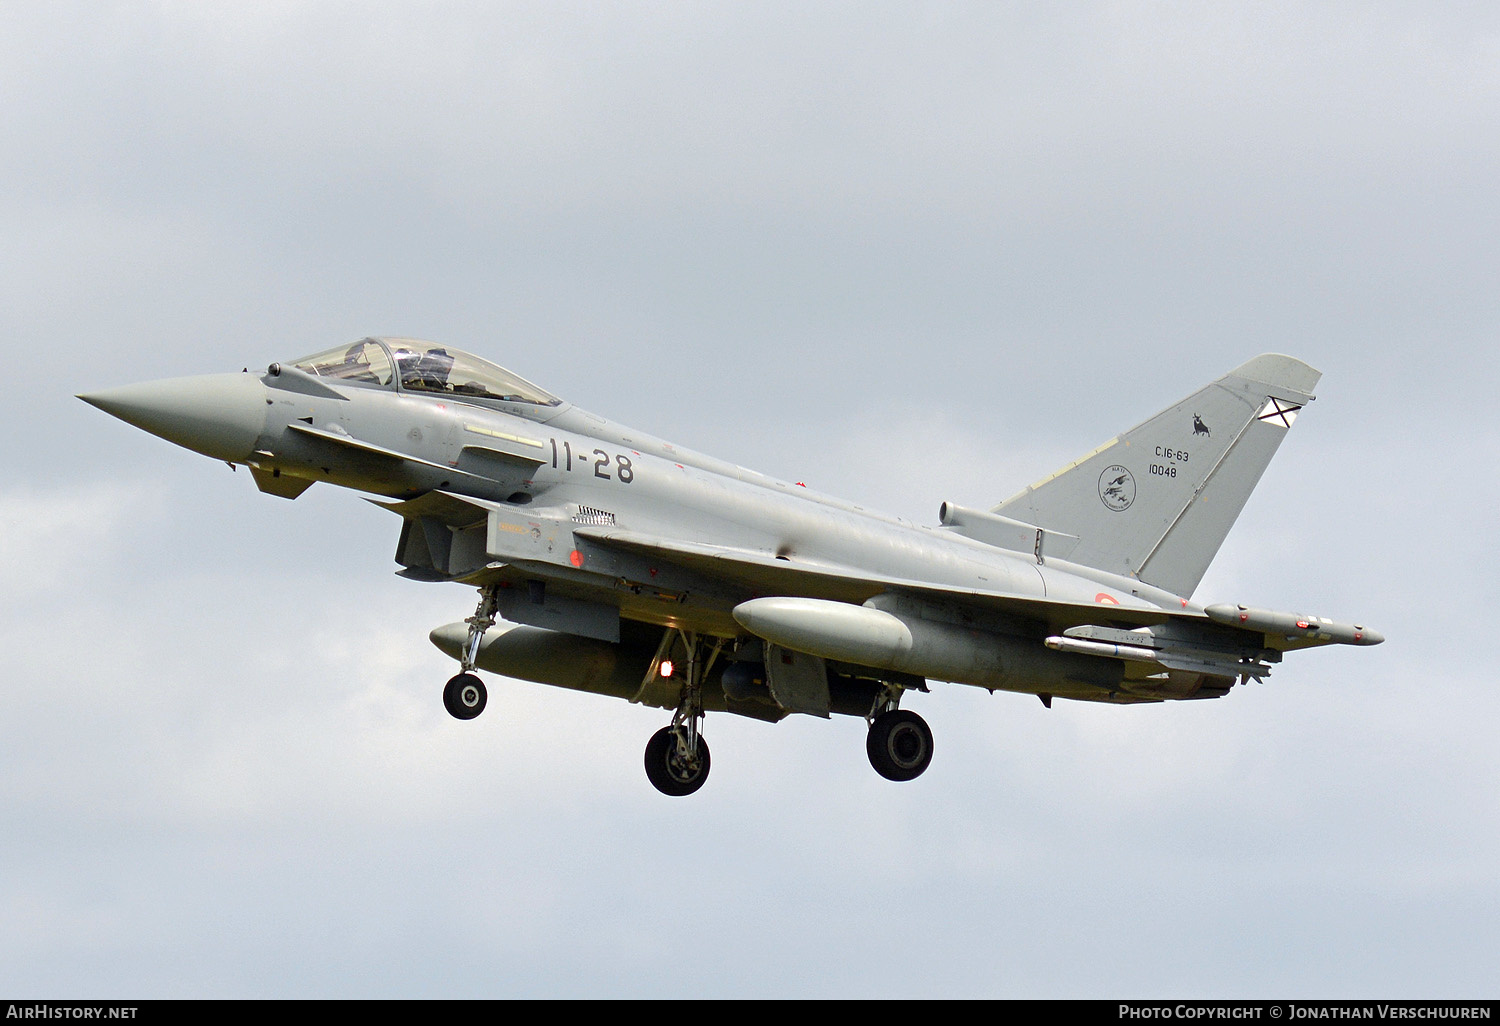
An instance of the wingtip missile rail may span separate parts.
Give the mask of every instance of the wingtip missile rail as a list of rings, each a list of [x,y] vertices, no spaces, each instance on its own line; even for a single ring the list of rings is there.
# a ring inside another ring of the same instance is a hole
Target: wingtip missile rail
[[[1204,612],[1211,620],[1228,625],[1258,631],[1270,636],[1280,636],[1292,640],[1365,646],[1378,645],[1385,640],[1383,635],[1362,625],[1335,622],[1326,618],[1256,608],[1243,605],[1220,603],[1206,606]]]

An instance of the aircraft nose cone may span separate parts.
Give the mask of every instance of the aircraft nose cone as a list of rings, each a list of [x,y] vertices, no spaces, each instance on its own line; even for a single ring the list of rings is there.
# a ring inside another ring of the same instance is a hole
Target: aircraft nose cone
[[[265,387],[254,375],[239,373],[176,378],[118,387],[77,395],[82,400],[122,420],[176,444],[217,459],[240,461],[248,459],[264,429],[266,412]]]

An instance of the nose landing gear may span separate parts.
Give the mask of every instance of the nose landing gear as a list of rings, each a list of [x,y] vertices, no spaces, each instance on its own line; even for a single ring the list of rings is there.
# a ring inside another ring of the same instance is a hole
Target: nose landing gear
[[[480,600],[475,614],[464,621],[469,625],[468,637],[460,662],[460,672],[448,681],[443,690],[443,705],[453,717],[462,720],[470,720],[481,714],[487,703],[487,690],[481,679],[473,672],[481,642],[486,631],[494,625],[494,619],[498,606],[498,589],[491,585],[480,589]]]

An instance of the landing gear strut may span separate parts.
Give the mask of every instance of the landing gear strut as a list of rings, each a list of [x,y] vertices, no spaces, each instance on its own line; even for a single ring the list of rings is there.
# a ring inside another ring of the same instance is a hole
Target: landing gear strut
[[[675,643],[679,638],[686,648],[685,677],[678,706],[671,723],[654,734],[645,748],[645,768],[649,780],[659,791],[670,796],[685,796],[698,790],[706,780],[710,767],[710,750],[701,733],[701,723],[705,715],[702,702],[702,683],[722,647],[722,639],[718,639],[705,657],[704,642],[695,634],[670,630],[664,637],[648,671],[650,675],[659,674],[667,657],[673,652]]]
[[[452,716],[461,720],[473,719],[482,713],[487,703],[487,690],[481,679],[473,672],[481,642],[486,631],[493,626],[498,600],[498,589],[491,585],[480,589],[480,600],[475,614],[464,621],[469,625],[468,638],[460,660],[460,672],[449,680],[444,688],[443,697],[445,707]]]
[[[900,695],[899,689],[893,694],[888,691],[877,700],[869,718],[870,723],[867,738],[867,754],[872,766],[881,776],[893,781],[908,781],[922,774],[929,765],[933,754],[933,735],[926,722],[916,713],[896,708]]]

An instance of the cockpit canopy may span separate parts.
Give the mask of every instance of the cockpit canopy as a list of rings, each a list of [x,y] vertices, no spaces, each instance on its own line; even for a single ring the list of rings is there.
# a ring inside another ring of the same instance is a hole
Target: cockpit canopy
[[[373,337],[293,361],[297,368],[309,374],[349,385],[448,395],[457,398],[487,399],[556,407],[562,401],[503,368],[468,353],[412,338]]]

